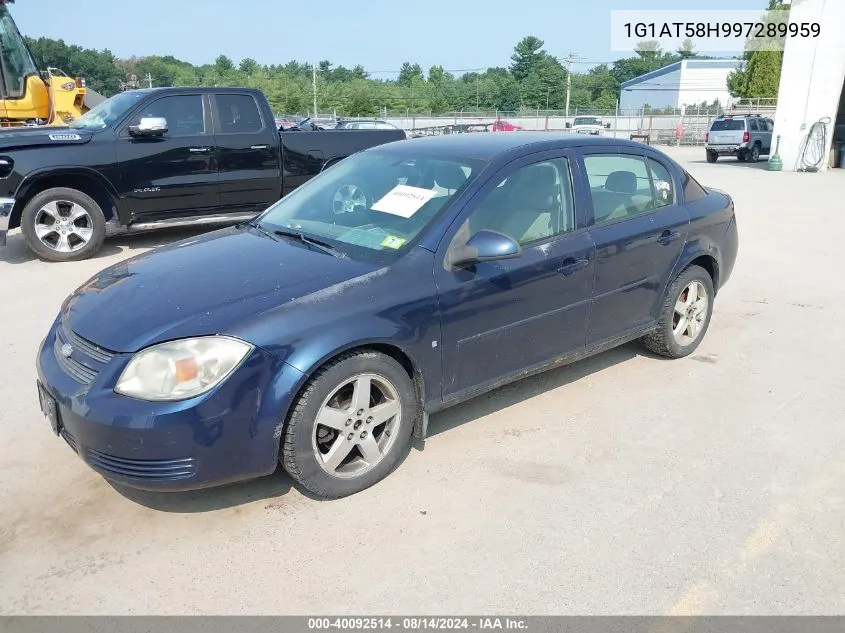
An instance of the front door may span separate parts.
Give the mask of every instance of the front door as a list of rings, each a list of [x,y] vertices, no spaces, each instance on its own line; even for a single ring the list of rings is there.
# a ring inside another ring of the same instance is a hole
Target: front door
[[[220,181],[220,200],[222,209],[227,212],[242,213],[260,213],[281,197],[280,137],[272,121],[264,121],[254,97],[250,94],[221,92],[214,95],[216,128]]]
[[[209,103],[204,94],[166,95],[142,106],[117,132],[117,155],[123,191],[128,203],[133,221],[151,221],[212,213],[219,207],[218,171],[214,137],[212,130]],[[160,137],[132,137],[127,130],[129,126],[138,124],[142,117],[162,117],[167,120],[168,131]]]
[[[589,232],[583,229],[576,211],[571,158],[567,152],[542,152],[516,162],[505,168],[475,196],[441,244],[435,276],[439,294],[442,329],[443,396],[445,402],[465,396],[527,369],[539,367],[560,356],[581,351],[584,347],[594,270],[594,246]],[[479,263],[468,267],[449,268],[445,252],[482,229],[489,229],[509,235],[520,243],[522,252],[519,258]]]
[[[596,245],[596,267],[595,282],[587,343],[588,347],[603,341],[632,332],[652,322],[656,317],[667,281],[681,253],[687,238],[690,219],[687,210],[675,201],[679,183],[675,182],[666,166],[658,160],[635,149],[613,152],[597,150],[583,150],[583,173],[588,185],[593,216],[590,231]]]

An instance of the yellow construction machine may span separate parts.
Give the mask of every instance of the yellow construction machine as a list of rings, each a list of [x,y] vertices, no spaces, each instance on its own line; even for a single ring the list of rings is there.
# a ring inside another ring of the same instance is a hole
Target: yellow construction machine
[[[39,71],[32,56],[7,7],[15,0],[0,0],[0,127],[11,127],[25,125],[65,125],[82,115],[94,105],[92,97],[101,97],[95,93],[91,94],[86,87],[84,78],[69,76],[59,69],[51,68]]]

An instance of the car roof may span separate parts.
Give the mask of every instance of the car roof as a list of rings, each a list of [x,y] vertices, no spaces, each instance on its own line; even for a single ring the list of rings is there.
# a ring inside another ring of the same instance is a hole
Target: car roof
[[[390,150],[411,153],[421,152],[438,153],[482,160],[490,160],[501,154],[515,152],[523,153],[571,147],[627,147],[644,149],[643,143],[628,140],[605,137],[587,137],[567,132],[522,131],[520,132],[494,132],[483,134],[452,134],[414,138],[398,143],[390,143]]]

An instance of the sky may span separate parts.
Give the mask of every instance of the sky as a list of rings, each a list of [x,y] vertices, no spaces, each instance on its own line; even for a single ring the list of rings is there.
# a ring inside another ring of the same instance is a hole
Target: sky
[[[573,53],[582,61],[572,67],[576,72],[626,55],[611,50],[610,11],[616,9],[664,10],[669,9],[764,9],[767,0],[486,0],[420,0],[414,3],[400,0],[372,0],[368,3],[337,0],[298,3],[267,0],[144,0],[140,2],[89,0],[76,4],[61,0],[17,0],[10,8],[21,32],[31,37],[45,36],[91,48],[110,50],[119,57],[169,54],[194,64],[211,63],[221,52],[237,62],[250,56],[263,64],[284,63],[291,60],[314,63],[327,59],[335,66],[361,64],[376,78],[393,79],[404,61],[420,63],[425,70],[435,64],[455,72],[509,65],[514,45],[525,35],[535,35],[545,42],[545,50],[559,59]]]

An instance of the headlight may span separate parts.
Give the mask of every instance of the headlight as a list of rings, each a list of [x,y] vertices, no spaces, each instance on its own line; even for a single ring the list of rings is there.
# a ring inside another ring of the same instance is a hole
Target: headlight
[[[115,388],[117,393],[145,400],[162,401],[184,400],[205,393],[226,379],[251,351],[254,346],[237,339],[220,336],[210,336],[197,338],[177,340],[152,346],[135,354],[121,375]]]

